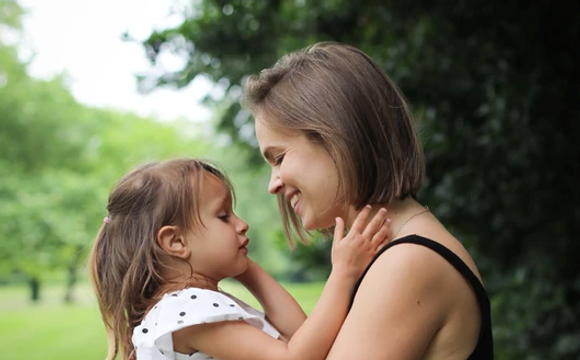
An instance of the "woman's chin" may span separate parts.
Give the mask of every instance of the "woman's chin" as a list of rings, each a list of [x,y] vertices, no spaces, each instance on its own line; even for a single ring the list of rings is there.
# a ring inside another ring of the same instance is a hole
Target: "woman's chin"
[[[308,231],[312,231],[320,229],[319,228],[315,226],[303,225],[304,229]]]
[[[328,229],[336,225],[334,221],[320,221],[320,219],[314,219],[302,218],[302,224],[305,230],[310,231],[321,230]]]
[[[316,230],[318,229],[316,221],[312,221],[312,219],[304,218],[306,217],[301,217],[301,219],[302,225],[305,230],[310,231]]]

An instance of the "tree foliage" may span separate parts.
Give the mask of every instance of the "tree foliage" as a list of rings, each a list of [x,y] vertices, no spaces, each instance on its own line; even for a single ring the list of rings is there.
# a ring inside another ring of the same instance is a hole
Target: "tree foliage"
[[[165,50],[185,56],[187,64],[181,71],[143,78],[143,84],[150,86],[184,86],[199,74],[207,75],[227,90],[221,104],[220,128],[251,148],[256,141],[246,134],[253,121],[248,114],[240,110],[237,100],[245,76],[272,65],[280,55],[322,40],[334,40],[354,44],[376,59],[403,90],[417,113],[428,160],[428,178],[420,197],[466,244],[478,262],[493,300],[495,338],[500,359],[577,359],[580,355],[580,332],[576,324],[580,321],[580,266],[575,258],[580,249],[576,239],[580,215],[576,201],[580,198],[576,180],[579,174],[580,92],[578,85],[580,53],[579,3],[472,1],[412,1],[408,2],[365,0],[281,1],[201,0],[187,12],[185,21],[177,27],[153,33],[143,44],[152,62]]]
[[[236,186],[238,202],[236,210],[250,225],[250,255],[275,273],[284,271],[287,261],[265,239],[278,228],[277,215],[266,206],[255,207],[275,200],[262,190],[269,178],[263,169],[248,169],[245,164],[250,152],[216,135],[211,124],[193,123],[184,119],[163,123],[152,118],[145,118],[129,113],[88,107],[77,102],[66,86],[66,73],[49,80],[35,79],[28,75],[26,59],[19,59],[15,40],[19,37],[19,22],[22,11],[14,1],[0,1],[0,161],[0,283],[24,278],[30,283],[32,300],[41,300],[41,286],[47,278],[66,274],[66,301],[74,301],[74,285],[84,278],[83,270],[87,252],[105,215],[108,194],[115,181],[130,169],[144,162],[186,156],[210,158],[227,171]]]
[[[65,75],[60,75],[48,80],[35,79],[28,75],[26,61],[19,59],[16,45],[4,39],[18,39],[20,35],[19,22],[22,12],[14,1],[0,1],[0,130],[0,204],[0,279],[4,280],[16,274],[23,275],[31,285],[33,301],[40,300],[39,287],[48,274],[66,269],[68,286],[66,298],[72,301],[72,292],[89,247],[106,213],[106,201],[108,192],[115,180],[130,168],[144,161],[161,159],[177,155],[199,155],[211,146],[205,141],[193,141],[187,134],[196,133],[194,124],[163,124],[153,119],[146,119],[130,114],[90,108],[78,103],[64,84]]]

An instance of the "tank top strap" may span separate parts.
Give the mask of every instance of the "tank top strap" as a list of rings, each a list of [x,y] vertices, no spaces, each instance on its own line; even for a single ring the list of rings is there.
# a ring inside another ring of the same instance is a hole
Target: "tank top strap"
[[[483,285],[479,279],[467,265],[454,253],[446,247],[439,243],[427,238],[417,235],[409,235],[393,241],[381,248],[373,258],[356,283],[350,300],[349,311],[352,306],[357,292],[366,274],[379,256],[392,247],[401,244],[415,244],[427,247],[437,253],[451,264],[470,284],[476,296],[480,310],[481,318],[481,327],[478,342],[474,351],[467,360],[493,359],[493,342],[491,328],[490,302],[485,289]]]

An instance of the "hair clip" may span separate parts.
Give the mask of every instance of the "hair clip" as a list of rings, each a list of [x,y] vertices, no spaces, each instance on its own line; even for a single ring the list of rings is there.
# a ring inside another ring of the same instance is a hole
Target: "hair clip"
[[[104,223],[108,224],[110,220],[110,217],[108,216],[106,216],[103,220]]]

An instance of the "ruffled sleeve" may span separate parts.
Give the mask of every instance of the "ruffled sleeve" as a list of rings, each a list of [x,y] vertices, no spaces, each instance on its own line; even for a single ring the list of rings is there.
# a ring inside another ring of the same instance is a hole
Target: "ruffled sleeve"
[[[142,353],[139,349],[145,350],[154,348],[158,351],[157,355],[164,355],[164,358],[171,359],[173,352],[172,332],[190,326],[208,323],[227,321],[244,321],[267,332],[271,336],[277,338],[279,334],[265,319],[264,314],[228,294],[205,289],[191,288],[164,295],[162,299],[147,315],[141,324],[133,330],[133,342],[138,354]]]

